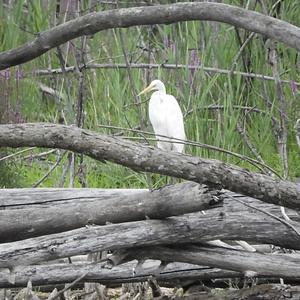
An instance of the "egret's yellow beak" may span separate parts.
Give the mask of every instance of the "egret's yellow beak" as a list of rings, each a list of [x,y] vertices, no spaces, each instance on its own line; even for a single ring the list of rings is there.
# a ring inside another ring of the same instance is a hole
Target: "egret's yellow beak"
[[[139,96],[148,92],[152,90],[153,88],[153,84],[152,86],[151,84],[142,91],[137,95]]]

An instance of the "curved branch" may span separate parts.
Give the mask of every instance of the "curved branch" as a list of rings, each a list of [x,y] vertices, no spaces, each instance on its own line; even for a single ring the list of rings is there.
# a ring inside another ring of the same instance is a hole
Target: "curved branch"
[[[182,21],[203,20],[222,22],[264,35],[272,39],[283,42],[287,45],[300,51],[300,29],[297,27],[286,22],[249,10],[224,4],[214,3],[178,3],[170,5],[164,5],[118,9],[95,13],[92,13],[65,23],[46,31],[39,33],[33,41],[29,42],[18,48],[9,50],[0,54],[0,70],[29,61],[41,55],[51,49],[75,38],[85,35],[90,35],[102,30],[114,28],[121,28],[139,25],[168,24]]]
[[[16,147],[33,146],[49,148],[59,148],[85,154],[100,161],[107,160],[130,168],[137,171],[151,172],[181,178],[192,181],[205,184],[213,188],[224,188],[239,193],[259,199],[266,202],[295,209],[300,209],[300,185],[288,181],[278,180],[266,175],[250,172],[244,169],[216,160],[200,158],[173,152],[168,152],[155,148],[102,134],[98,134],[77,127],[43,123],[27,124],[16,124],[0,125],[0,147]]]

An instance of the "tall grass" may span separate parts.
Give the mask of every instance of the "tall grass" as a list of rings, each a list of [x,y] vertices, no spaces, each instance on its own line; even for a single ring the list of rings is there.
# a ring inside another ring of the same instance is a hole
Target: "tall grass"
[[[126,38],[124,46],[130,61],[149,63],[149,53],[140,49],[149,47],[152,52],[150,63],[194,64],[199,68],[193,72],[188,69],[167,70],[162,68],[155,70],[130,69],[135,89],[139,92],[147,83],[145,78],[160,78],[166,85],[168,93],[172,94],[177,98],[184,113],[187,139],[212,145],[255,158],[236,128],[238,120],[242,124],[251,142],[266,163],[280,173],[282,169],[272,125],[272,117],[279,117],[278,103],[274,82],[265,82],[255,79],[246,82],[245,77],[234,75],[208,74],[200,66],[217,66],[218,68],[231,69],[234,58],[240,47],[235,29],[225,24],[218,24],[217,29],[213,27],[211,22],[198,22],[194,21],[168,25],[135,27],[126,29],[120,29]],[[54,50],[19,67],[24,75],[21,79],[12,76],[7,80],[5,90],[8,96],[11,111],[19,110],[24,120],[28,122],[58,122],[63,110],[68,124],[75,123],[76,105],[78,94],[78,76],[74,73],[41,77],[33,76],[36,69],[59,68],[60,63]],[[99,128],[98,124],[103,124],[127,127],[139,126],[140,113],[135,102],[127,71],[123,69],[97,69],[85,71],[84,92],[85,127],[97,131],[112,134],[111,130]],[[33,33],[53,27],[55,20],[55,7],[51,4],[45,8],[42,0],[36,0],[24,5],[24,1],[14,1],[10,9],[0,4],[0,50],[6,50],[33,39]],[[145,174],[134,172],[126,168],[109,163],[96,162],[84,157],[88,186],[93,187],[147,187],[147,179]],[[108,30],[96,34],[88,38],[88,55],[85,60],[90,59],[97,63],[109,62],[125,63],[118,30]],[[300,176],[299,152],[292,127],[299,116],[299,90],[293,90],[287,83],[284,87],[284,95],[287,100],[289,133],[288,143],[289,165],[289,175],[291,179]],[[55,161],[55,155],[51,155],[44,160],[17,160],[14,167],[18,169],[23,179],[18,182],[20,186],[30,186],[41,177]],[[243,55],[249,56],[250,72],[272,76],[272,72],[267,60],[263,37],[257,35],[247,46]],[[296,66],[297,52],[278,43],[279,65],[282,79],[300,82],[299,71]],[[234,157],[215,151],[187,146],[187,153],[198,156],[218,159],[257,171],[253,166]],[[281,3],[280,18],[299,26],[300,7],[293,0]],[[45,182],[41,186],[58,186],[67,157]],[[61,102],[57,102],[51,97],[43,95],[39,87],[39,82],[48,85],[63,95]],[[246,106],[258,108],[267,113],[246,113],[237,106]],[[267,107],[263,98],[265,90],[272,102],[271,110]],[[222,1],[226,3],[245,7],[247,1]],[[155,186],[163,184],[164,180],[161,176],[153,175]],[[241,56],[234,70],[245,71]],[[147,101],[141,104],[142,113],[147,121]],[[211,110],[206,108],[212,104],[225,106],[220,110]],[[133,6],[132,1],[120,1],[119,5],[124,7]],[[74,63],[74,51],[66,54],[69,62]],[[97,5],[98,10],[110,9],[109,5]],[[75,47],[79,47],[80,43],[79,39],[71,42]],[[269,11],[275,1],[267,1]],[[145,129],[152,130],[149,121]],[[11,68],[11,73],[15,74],[17,68]],[[262,11],[258,4],[255,10]],[[241,30],[241,36],[248,34]],[[75,186],[80,186],[77,178]]]

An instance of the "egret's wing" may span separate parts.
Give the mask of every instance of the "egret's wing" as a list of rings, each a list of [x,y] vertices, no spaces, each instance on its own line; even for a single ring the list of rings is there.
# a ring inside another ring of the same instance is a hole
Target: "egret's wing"
[[[165,98],[163,98],[167,95],[161,95],[157,93],[153,93],[150,100],[149,105],[149,118],[152,125],[154,131],[156,135],[161,135],[168,136],[168,124],[166,118],[167,120],[167,113],[165,109]],[[158,141],[157,144],[158,148],[168,151],[172,150],[172,143],[162,142]],[[157,136],[157,139],[162,140],[160,141],[167,140],[169,139]]]
[[[165,111],[167,112],[165,120],[166,124],[166,126],[168,129],[168,136],[176,138],[185,140],[186,137],[185,134],[183,116],[181,109],[176,99],[171,95],[166,95],[167,97],[165,105]],[[184,144],[181,144],[173,142],[173,145],[172,150],[178,152],[183,152],[184,146]]]

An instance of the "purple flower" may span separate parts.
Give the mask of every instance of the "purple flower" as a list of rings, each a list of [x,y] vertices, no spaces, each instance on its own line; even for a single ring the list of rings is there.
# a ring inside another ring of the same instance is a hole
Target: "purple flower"
[[[201,63],[201,62],[197,54],[197,53],[196,49],[192,49],[191,52],[190,61],[190,65],[198,67]]]
[[[19,68],[17,68],[15,76],[17,81],[18,80],[19,80],[23,78],[23,71]]]
[[[295,81],[291,80],[290,82],[290,86],[293,94],[295,94],[297,91],[298,87]]]
[[[171,40],[170,41],[170,46],[171,50],[173,53],[174,55],[176,52],[176,43]]]
[[[164,36],[163,40],[163,44],[165,48],[169,48],[169,38],[166,36]]]
[[[174,54],[176,51],[176,46],[175,42],[174,42],[166,36],[164,36],[163,40],[163,44],[166,49],[169,49],[167,48],[171,49],[171,50]]]
[[[196,49],[192,49],[191,52],[190,56],[189,65],[197,68],[194,68],[190,69],[190,73],[189,80],[190,84],[193,84],[195,72],[196,69],[200,66],[201,62],[197,54],[197,53]]]
[[[10,76],[10,69],[6,69],[5,71],[4,69],[4,76],[6,80],[9,80]]]

